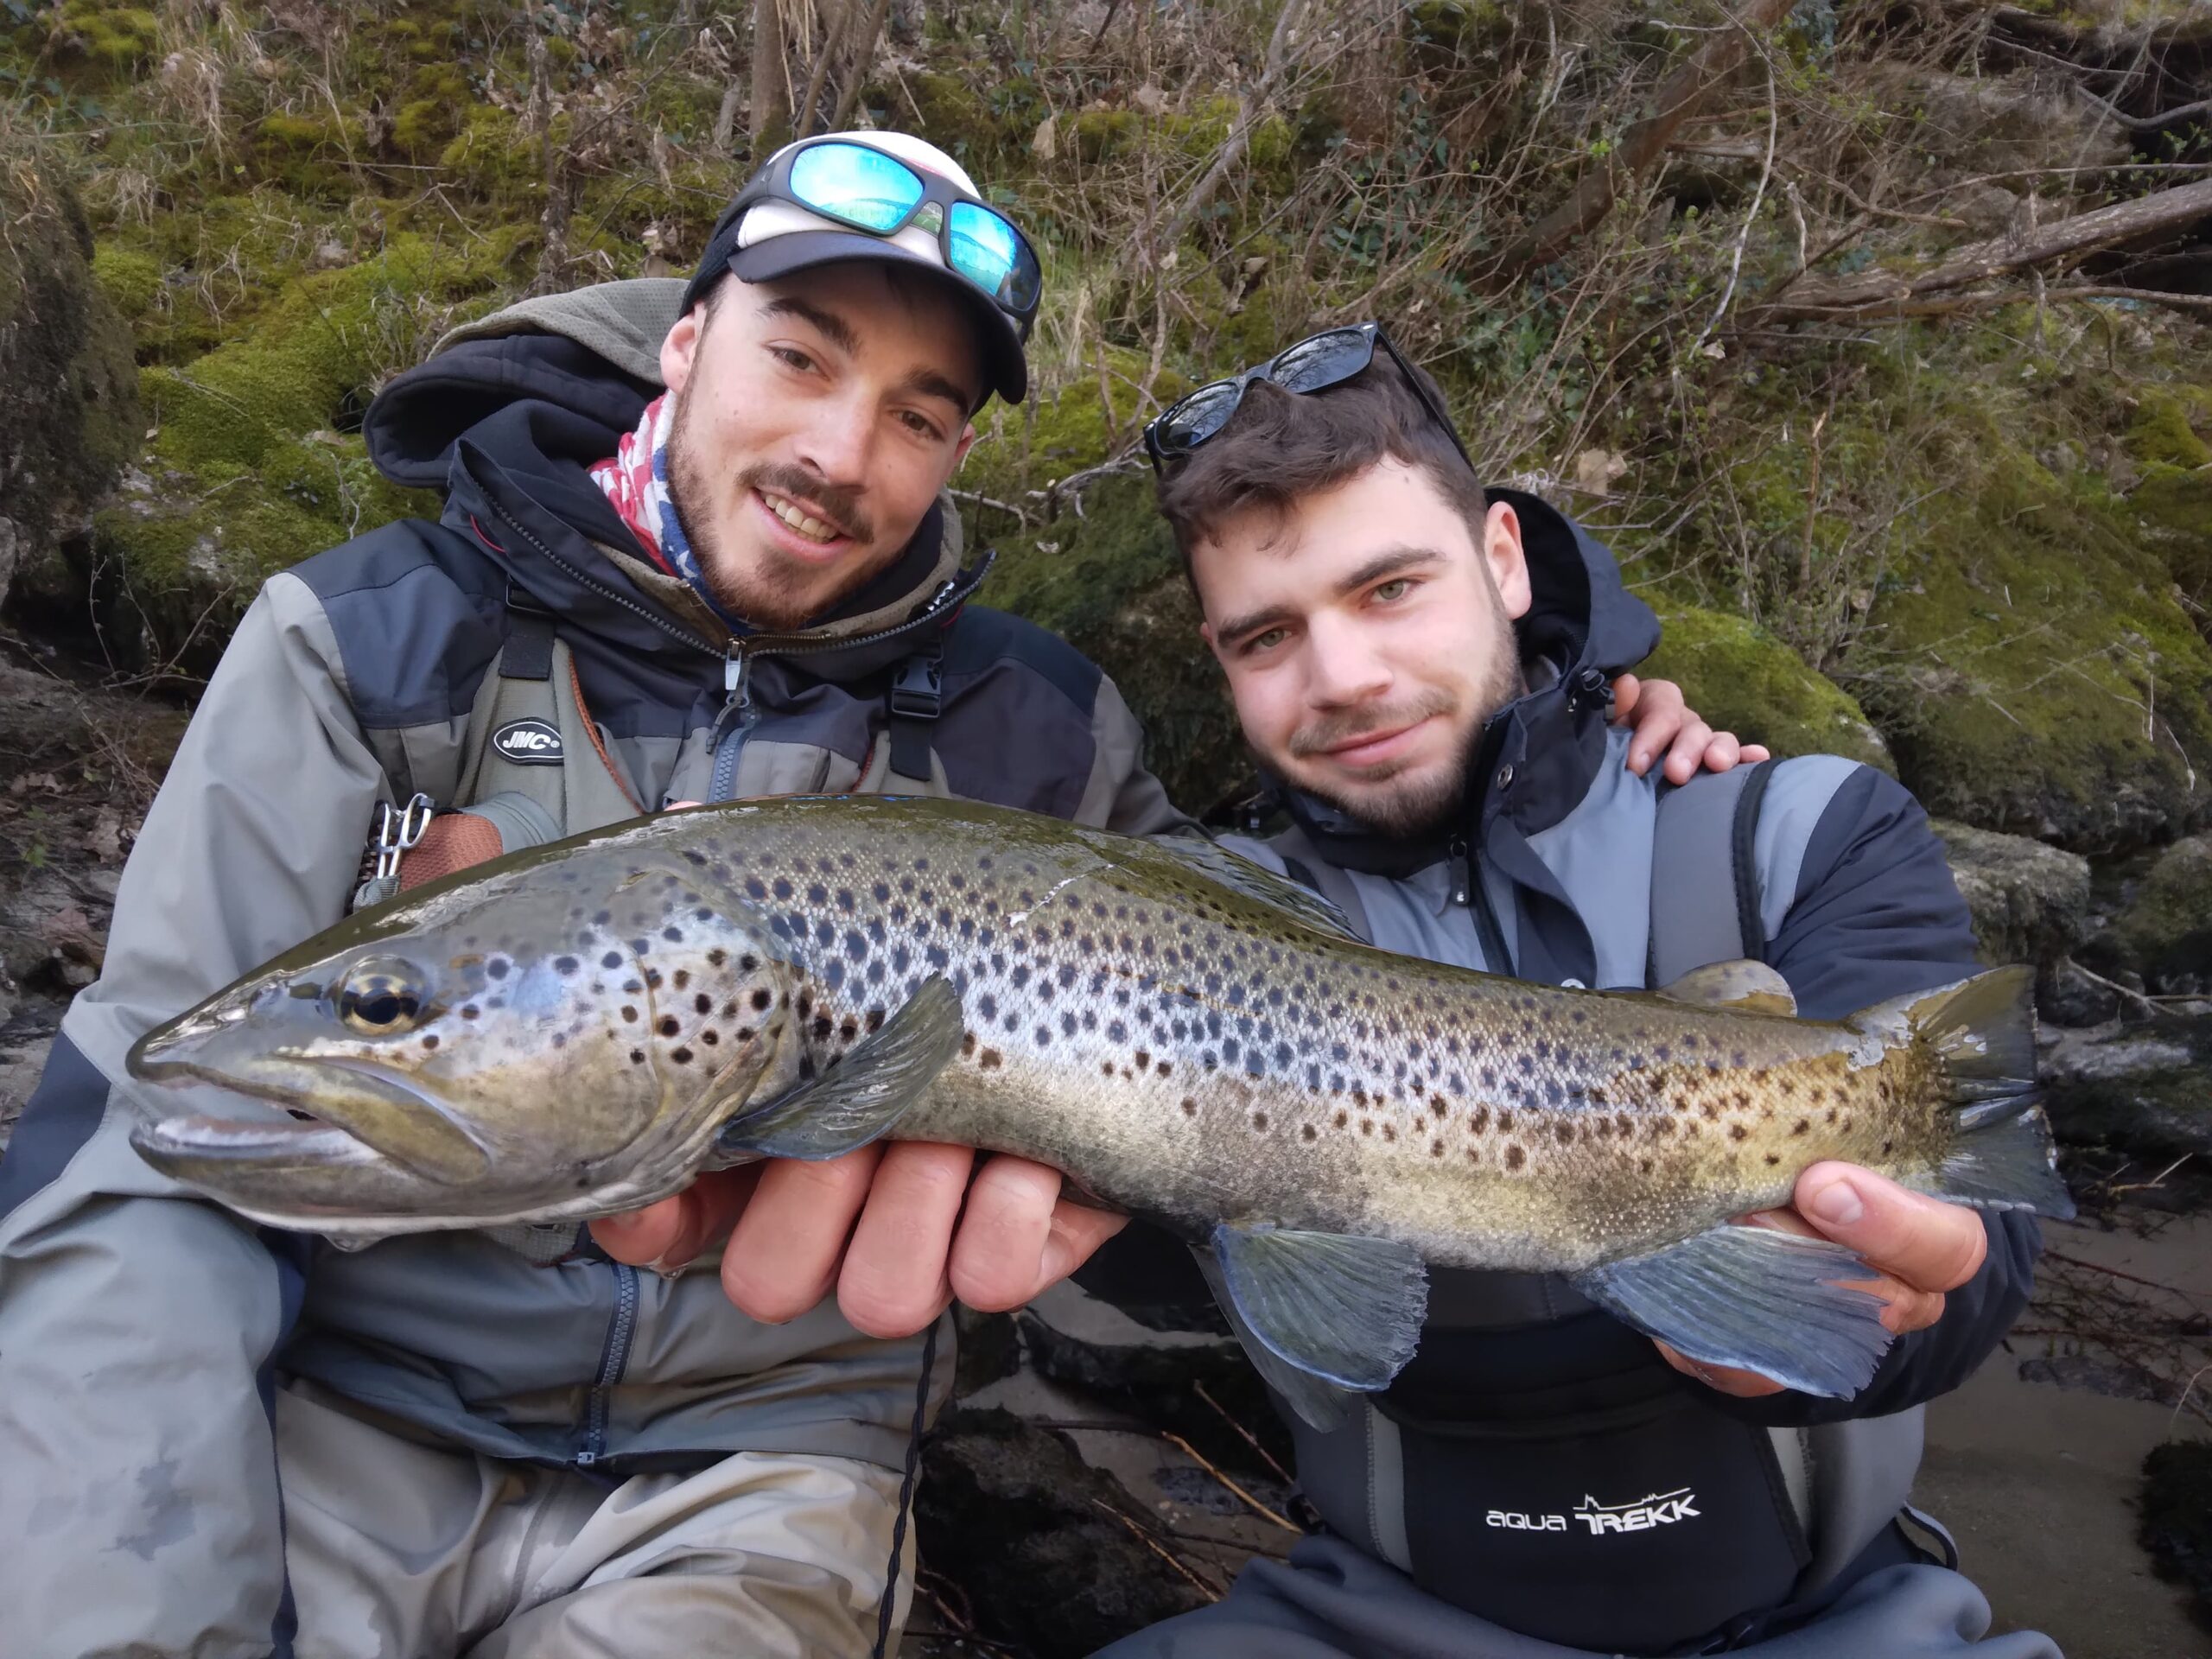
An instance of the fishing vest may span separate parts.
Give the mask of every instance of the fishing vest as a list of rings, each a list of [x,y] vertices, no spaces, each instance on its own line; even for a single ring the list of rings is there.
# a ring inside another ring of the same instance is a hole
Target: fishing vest
[[[1713,1405],[1703,1389],[1667,1367],[1649,1340],[1592,1305],[1560,1275],[1434,1270],[1420,1350],[1388,1391],[1362,1399],[1344,1427],[1325,1433],[1291,1417],[1301,1488],[1330,1528],[1397,1567],[1440,1599],[1522,1634],[1597,1654],[1710,1654],[1742,1647],[1781,1627],[1875,1544],[1897,1540],[1901,1511],[1942,1542],[1916,1558],[1942,1560],[1948,1537],[1904,1504],[1922,1448],[1922,1411],[1804,1430],[1746,1424]],[[1755,833],[1774,762],[1704,776],[1660,794],[1654,817],[1647,986],[1662,986],[1707,963],[1764,956]],[[1294,876],[1332,899],[1363,938],[1374,934],[1358,884],[1294,830],[1269,842]]]

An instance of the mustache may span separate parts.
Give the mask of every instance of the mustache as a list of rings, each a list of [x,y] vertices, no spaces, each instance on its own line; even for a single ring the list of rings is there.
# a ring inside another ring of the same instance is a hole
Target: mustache
[[[1402,704],[1370,705],[1328,714],[1294,731],[1287,747],[1293,756],[1306,758],[1369,736],[1402,729],[1425,719],[1450,713],[1454,704],[1450,693],[1436,687]]]
[[[860,503],[860,492],[853,486],[831,484],[797,467],[779,463],[759,463],[742,471],[738,480],[745,487],[783,496],[844,531],[856,541],[866,543],[874,540],[874,528]]]

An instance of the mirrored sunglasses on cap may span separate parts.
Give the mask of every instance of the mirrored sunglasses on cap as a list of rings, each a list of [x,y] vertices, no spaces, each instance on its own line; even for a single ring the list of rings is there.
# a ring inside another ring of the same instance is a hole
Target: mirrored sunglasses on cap
[[[1394,363],[1429,416],[1442,429],[1471,473],[1475,467],[1451,420],[1379,323],[1371,321],[1323,331],[1298,341],[1270,359],[1233,377],[1209,383],[1179,400],[1147,425],[1144,436],[1148,454],[1156,473],[1169,461],[1183,457],[1218,435],[1234,416],[1250,385],[1263,380],[1291,393],[1318,393],[1351,380],[1370,365],[1378,343]]]
[[[781,151],[730,206],[715,233],[740,221],[747,209],[765,200],[783,200],[849,229],[887,239],[913,225],[936,236],[945,265],[1014,320],[1025,335],[1042,294],[1039,262],[1027,240],[1012,221],[945,177],[923,172],[896,156],[851,139],[825,138],[802,142]]]

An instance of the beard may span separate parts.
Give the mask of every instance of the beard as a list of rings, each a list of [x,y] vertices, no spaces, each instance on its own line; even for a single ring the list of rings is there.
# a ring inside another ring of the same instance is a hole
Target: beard
[[[1486,607],[1491,632],[1484,673],[1466,699],[1474,710],[1465,739],[1448,764],[1427,772],[1408,773],[1380,767],[1357,787],[1295,781],[1300,788],[1375,833],[1395,839],[1416,839],[1439,831],[1463,813],[1474,756],[1490,720],[1526,690],[1513,630],[1499,605]],[[1432,716],[1449,717],[1461,704],[1460,697],[1440,686],[1405,703],[1369,707],[1325,716],[1294,731],[1287,747],[1293,757],[1311,756],[1371,733],[1390,731]]]
[[[724,610],[765,631],[789,631],[810,623],[861,587],[901,550],[891,549],[876,557],[863,552],[843,567],[828,570],[792,563],[768,545],[754,569],[746,570],[729,556],[715,510],[715,482],[695,443],[690,420],[690,383],[677,393],[668,442],[669,492],[707,588]],[[741,495],[763,489],[817,507],[864,549],[874,540],[874,529],[851,487],[830,484],[794,466],[761,462],[745,468],[734,480]]]

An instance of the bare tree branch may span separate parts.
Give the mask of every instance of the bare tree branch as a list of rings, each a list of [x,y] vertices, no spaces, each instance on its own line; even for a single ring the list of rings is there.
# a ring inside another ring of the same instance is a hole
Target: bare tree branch
[[[2024,235],[2005,234],[1952,251],[1934,266],[1919,272],[1875,271],[1836,282],[1792,283],[1760,309],[1762,321],[1836,317],[1842,315],[1888,309],[2152,232],[2175,228],[2212,215],[2212,180],[2205,180],[2075,215]]]
[[[1293,61],[1288,43],[1308,0],[1284,0],[1274,23],[1259,80],[1240,91],[1237,111],[1228,134],[1211,164],[1169,219],[1154,244],[1159,257],[1172,252],[1196,215],[1203,210],[1248,150],[1251,130],[1269,110],[1275,90]]]
[[[840,54],[848,31],[862,0],[844,0],[825,28],[823,40],[816,53],[803,98],[794,113],[794,137],[804,137],[812,133],[820,97],[830,66]]]
[[[1601,222],[1631,183],[1660,159],[1675,131],[1704,108],[1708,100],[1744,64],[1759,32],[1771,29],[1791,11],[1796,0],[1745,0],[1742,10],[1731,16],[1732,27],[1721,29],[1665,78],[1653,98],[1652,113],[1630,127],[1613,150],[1581,180],[1566,200],[1500,253],[1497,268],[1509,273],[1549,262],[1571,242]]]
[[[855,41],[846,80],[829,124],[830,130],[843,130],[856,104],[873,64],[889,9],[889,0],[875,0],[861,36]]]

